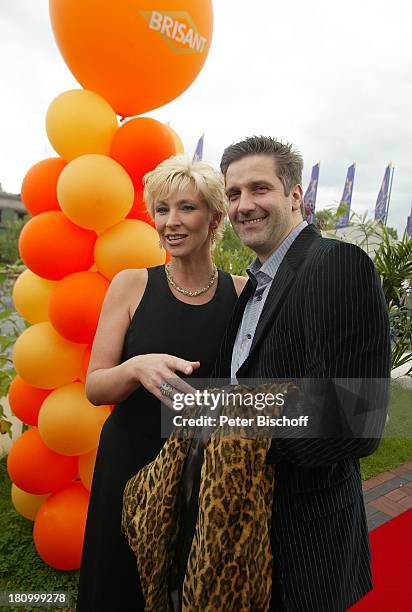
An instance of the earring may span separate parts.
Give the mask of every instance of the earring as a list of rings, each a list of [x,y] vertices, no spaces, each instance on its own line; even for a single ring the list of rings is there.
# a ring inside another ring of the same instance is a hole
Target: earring
[[[212,244],[215,243],[216,239],[216,230],[217,229],[213,228],[211,230],[211,240]]]

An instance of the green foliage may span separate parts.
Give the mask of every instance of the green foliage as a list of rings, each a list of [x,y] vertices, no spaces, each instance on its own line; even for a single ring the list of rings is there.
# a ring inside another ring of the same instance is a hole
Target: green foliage
[[[11,357],[11,350],[21,331],[22,324],[16,312],[10,303],[10,299],[12,282],[22,270],[21,266],[16,264],[12,265],[2,265],[0,268],[0,399],[6,396],[11,382],[15,376],[15,372]],[[0,434],[7,434],[12,438],[11,422],[6,419],[2,406],[0,404]]]
[[[326,231],[331,230],[335,228],[336,223],[338,216],[335,211],[331,208],[327,208],[316,211],[316,219],[319,230]]]
[[[382,242],[375,254],[374,262],[378,272],[381,277],[383,288],[388,305],[398,300],[401,301],[406,289],[405,284],[409,282],[412,278],[412,239],[408,237],[406,233],[401,241],[396,242],[385,228],[383,228],[382,237]]]
[[[8,264],[14,264],[19,262],[18,241],[19,236],[22,229],[31,216],[27,215],[24,218],[11,221],[7,220],[4,224],[4,228],[0,232],[0,262]]]
[[[213,251],[213,259],[217,267],[232,274],[246,276],[246,269],[256,256],[252,250],[242,244],[229,222],[226,222],[224,226],[223,238],[217,242]]]
[[[411,340],[412,338],[412,320],[411,311],[405,308],[399,308],[396,306],[392,306],[389,311],[389,315],[392,337],[392,368],[394,369],[412,362]],[[412,375],[412,365],[405,374],[406,375]]]
[[[385,226],[387,232],[393,240],[397,241],[398,239],[398,233],[396,229],[389,226]]]
[[[10,493],[11,483],[6,470],[6,463],[4,457],[0,462],[0,590],[40,591],[47,592],[68,591],[71,609],[74,609],[77,593],[78,571],[58,571],[45,564],[38,555],[33,542],[33,522],[26,519],[16,512],[11,502]],[[19,607],[7,608],[8,612],[22,612],[23,608]],[[24,607],[24,611],[38,610],[40,609],[28,605]]]
[[[380,236],[379,228],[383,227],[381,223],[367,218],[367,212],[360,214],[351,211],[347,226],[356,227],[361,230],[365,237],[366,243],[371,235]],[[337,220],[346,211],[346,206],[344,203],[343,209],[340,205],[337,209],[330,207],[316,211],[316,219],[318,227],[321,231],[330,231],[335,229]],[[386,226],[386,231],[394,240],[398,240],[397,230],[393,228]],[[359,246],[364,247],[360,243]]]
[[[401,241],[395,241],[387,228],[383,228],[382,235],[382,242],[375,254],[374,262],[381,279],[386,301],[388,305],[392,336],[392,367],[395,368],[412,362],[412,239],[408,237],[406,232]],[[406,374],[412,376],[412,365]]]

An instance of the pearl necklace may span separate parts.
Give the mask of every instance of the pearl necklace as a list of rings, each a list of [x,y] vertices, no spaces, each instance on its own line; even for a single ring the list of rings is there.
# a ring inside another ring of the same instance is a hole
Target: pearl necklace
[[[177,285],[172,276],[171,273],[169,264],[165,264],[165,270],[166,276],[168,281],[173,288],[179,292],[187,296],[195,297],[204,293],[212,286],[216,278],[217,274],[217,269],[215,266],[210,278],[209,283],[204,287],[200,289],[194,291],[183,288]]]

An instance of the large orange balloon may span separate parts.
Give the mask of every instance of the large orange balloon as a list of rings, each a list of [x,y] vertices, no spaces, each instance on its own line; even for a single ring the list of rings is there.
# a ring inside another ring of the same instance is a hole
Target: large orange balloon
[[[155,119],[144,117],[139,117],[124,123],[116,132],[113,139],[111,149],[111,156],[125,168],[131,178],[136,189],[143,190],[142,180],[144,175],[153,169],[161,162],[175,154],[176,148],[173,136],[169,128]]]
[[[89,269],[93,263],[93,252],[96,239],[96,233],[79,227],[71,222],[62,212],[50,211],[35,216],[24,226],[19,238],[19,250],[21,258],[30,270],[41,277],[51,280],[58,280],[71,273]]]
[[[83,356],[85,345],[70,342],[61,336],[48,321],[34,325],[26,329],[18,338],[13,349],[13,363],[18,374],[31,385],[45,389],[52,389],[74,381],[80,377]]]
[[[104,155],[91,154],[81,156],[71,161],[64,170],[59,179],[57,187],[58,198],[63,211],[71,221],[84,228],[101,231],[124,219],[132,207],[134,195],[133,184],[124,168],[114,160]]]
[[[129,219],[137,219],[145,222],[155,228],[155,224],[153,219],[150,216],[147,210],[146,205],[143,199],[143,190],[137,191],[135,191],[135,196],[132,208],[128,214],[126,218]]]
[[[21,199],[30,213],[34,215],[53,210],[60,210],[56,192],[57,181],[61,172],[68,162],[60,158],[48,158],[37,163],[28,171],[23,180],[21,191]]]
[[[34,542],[38,553],[45,563],[59,570],[71,570],[78,569],[80,565],[89,498],[89,493],[79,481],[48,497],[39,510],[36,517],[33,533]]]
[[[49,314],[50,320],[55,329],[65,338],[71,341],[86,344],[91,344],[94,338],[104,298],[109,285],[108,280],[99,273],[86,271],[73,274],[66,277],[57,283],[51,293],[49,301]]]
[[[86,454],[79,456],[79,475],[82,482],[85,487],[90,491],[92,483],[95,464],[97,453],[97,448]]]
[[[51,291],[57,282],[45,279],[35,274],[27,268],[17,279],[14,286],[12,295],[14,304],[16,309],[22,317],[32,324],[48,320],[48,304]]]
[[[206,59],[211,42],[213,17],[211,0],[162,0],[159,5],[158,0],[118,0],[114,1],[86,0],[50,0],[49,4],[52,27],[60,50],[69,68],[84,88],[97,92],[110,103],[117,113],[123,116],[137,115],[170,102],[183,92],[197,76]]]
[[[107,101],[94,92],[85,90],[69,90],[56,97],[50,105],[46,117],[46,128],[49,139],[54,149],[66,160],[71,160],[79,156],[92,153],[96,153],[105,155],[109,153],[112,139],[118,125],[115,113]]]
[[[39,509],[47,498],[47,495],[33,495],[22,490],[13,483],[11,489],[11,498],[14,506],[17,512],[29,520],[34,520]]]
[[[56,491],[69,484],[76,476],[78,472],[78,461],[76,457],[63,456],[54,452],[45,445],[40,436],[37,428],[32,428],[23,433],[15,442],[9,452],[7,464],[8,473],[12,481],[22,490],[35,495],[41,495]]]
[[[65,455],[75,456],[85,454],[97,447],[103,423],[110,414],[109,406],[95,406],[87,400],[83,383],[76,382],[61,387],[53,391],[43,403],[39,414],[38,423],[39,432],[46,445],[56,452]]]
[[[127,219],[103,232],[98,238],[95,249],[95,262],[100,272],[107,278],[111,280],[119,271],[129,268],[142,268],[155,266],[164,263],[166,254],[164,249],[159,247],[159,240],[157,232],[148,224],[138,220]]]
[[[43,402],[52,391],[35,387],[27,383],[17,374],[10,385],[8,395],[8,400],[13,413],[23,422],[29,425],[37,426],[38,420],[38,415]]]

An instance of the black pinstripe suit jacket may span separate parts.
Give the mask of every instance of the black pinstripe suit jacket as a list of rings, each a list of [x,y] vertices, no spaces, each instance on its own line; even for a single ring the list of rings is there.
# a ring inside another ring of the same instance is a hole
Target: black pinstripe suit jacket
[[[309,225],[298,236],[287,253],[274,279],[256,330],[250,354],[237,373],[237,378],[390,378],[390,345],[387,309],[380,283],[371,259],[357,246],[322,237],[313,225]],[[379,434],[373,438],[339,438],[328,440],[310,439],[302,440],[277,438],[273,440],[268,460],[276,464],[276,489],[273,501],[272,548],[274,559],[274,573],[272,609],[299,612],[340,612],[354,603],[371,589],[370,553],[358,458],[374,453],[379,443]],[[239,299],[221,346],[214,373],[217,378],[229,378],[233,346],[246,303],[253,292],[253,286],[249,280]]]

